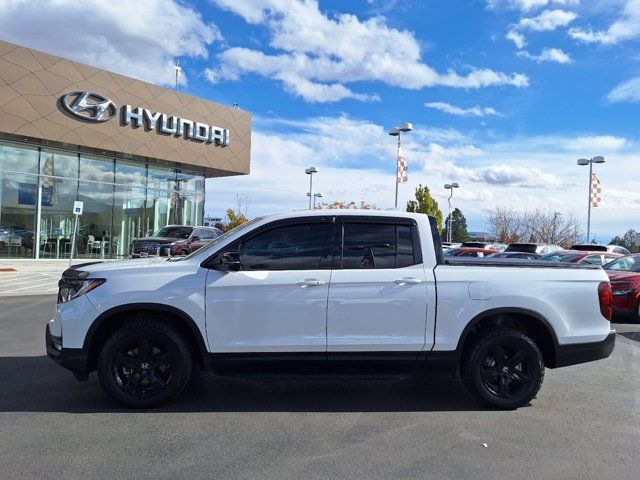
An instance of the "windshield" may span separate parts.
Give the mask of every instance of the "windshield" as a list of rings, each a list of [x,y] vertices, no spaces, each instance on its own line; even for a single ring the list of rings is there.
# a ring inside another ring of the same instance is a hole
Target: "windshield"
[[[635,255],[621,258],[613,261],[603,266],[604,270],[619,271],[640,272],[640,256]]]
[[[217,237],[211,241],[201,248],[197,250],[186,256],[174,257],[171,258],[170,261],[182,261],[190,258],[196,255],[200,255],[204,251],[209,251],[213,248],[218,244],[222,242],[231,236],[241,232],[247,228],[251,226],[258,221],[263,219],[265,217],[257,217],[228,231]]]
[[[171,238],[184,239],[188,238],[193,229],[192,227],[178,226],[166,226],[156,231],[152,236],[157,237]]]
[[[574,263],[585,255],[581,253],[566,253],[554,252],[549,254],[548,254],[541,257],[541,260],[557,262],[561,262]]]

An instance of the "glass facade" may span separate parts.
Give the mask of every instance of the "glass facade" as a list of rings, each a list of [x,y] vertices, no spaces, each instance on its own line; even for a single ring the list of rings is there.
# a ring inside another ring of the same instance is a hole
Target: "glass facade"
[[[201,225],[203,220],[204,202],[204,176],[201,172],[112,157],[80,154],[63,150],[0,141],[0,258],[66,258],[70,257],[74,224],[73,205],[77,199],[84,203],[76,238],[76,258],[127,258],[129,243],[135,238],[144,236],[168,224]]]

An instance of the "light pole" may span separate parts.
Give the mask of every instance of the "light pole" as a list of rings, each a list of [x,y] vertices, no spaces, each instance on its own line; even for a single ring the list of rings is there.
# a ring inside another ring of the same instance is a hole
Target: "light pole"
[[[447,230],[447,234],[448,242],[451,243],[452,241],[452,208],[453,188],[459,188],[459,184],[455,182],[443,185],[445,189],[450,190],[450,195],[448,199],[449,215],[449,225]]]
[[[321,198],[323,198],[323,195],[320,193],[314,193],[313,196],[313,208],[315,211],[316,205],[316,199]],[[307,196],[310,196],[309,192],[308,194],[307,192]]]
[[[309,196],[309,209],[312,209],[312,194],[313,196],[312,189],[312,178],[314,173],[318,173],[318,169],[315,167],[310,167],[304,170],[306,175],[307,173],[310,177],[310,184],[308,196]]]
[[[397,145],[397,152],[396,163],[397,169],[396,173],[395,190],[395,201],[394,205],[396,209],[398,205],[398,194],[399,172],[399,164],[398,160],[400,155],[401,141],[401,134],[411,131],[413,128],[412,123],[405,123],[398,126],[399,127],[392,128],[387,131],[390,136],[398,136]]]
[[[605,157],[601,156],[596,156],[590,159],[578,159],[576,163],[580,166],[584,166],[589,165],[588,190],[588,211],[587,232],[586,243],[590,243],[590,227],[591,205],[592,184],[593,168],[593,164],[596,163],[598,164],[605,163]]]

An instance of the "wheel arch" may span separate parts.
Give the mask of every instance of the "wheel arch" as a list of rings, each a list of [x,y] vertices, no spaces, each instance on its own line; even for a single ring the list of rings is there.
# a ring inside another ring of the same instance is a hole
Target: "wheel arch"
[[[196,323],[191,316],[182,310],[169,305],[153,303],[131,303],[113,307],[100,314],[92,324],[87,333],[82,349],[87,352],[88,371],[95,371],[100,350],[108,338],[119,328],[123,325],[148,317],[168,323],[176,328],[185,338],[191,346],[194,360],[205,369],[211,369],[212,363],[205,341]]]
[[[514,328],[529,336],[538,346],[542,353],[544,361],[546,367],[554,368],[556,364],[556,358],[558,343],[557,336],[548,319],[538,312],[527,309],[512,307],[496,308],[485,311],[475,316],[464,328],[459,338],[456,350],[463,361],[468,348],[473,342],[473,338],[480,332],[489,328],[501,327]]]

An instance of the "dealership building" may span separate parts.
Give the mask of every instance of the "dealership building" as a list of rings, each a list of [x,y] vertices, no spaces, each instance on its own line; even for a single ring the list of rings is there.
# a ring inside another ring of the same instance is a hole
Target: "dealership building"
[[[69,258],[74,225],[74,202],[82,202],[75,256],[83,258],[126,258],[130,241],[169,224],[202,225],[204,216],[205,178],[248,174],[250,165],[251,115],[247,112],[41,52],[0,41],[0,258]]]

